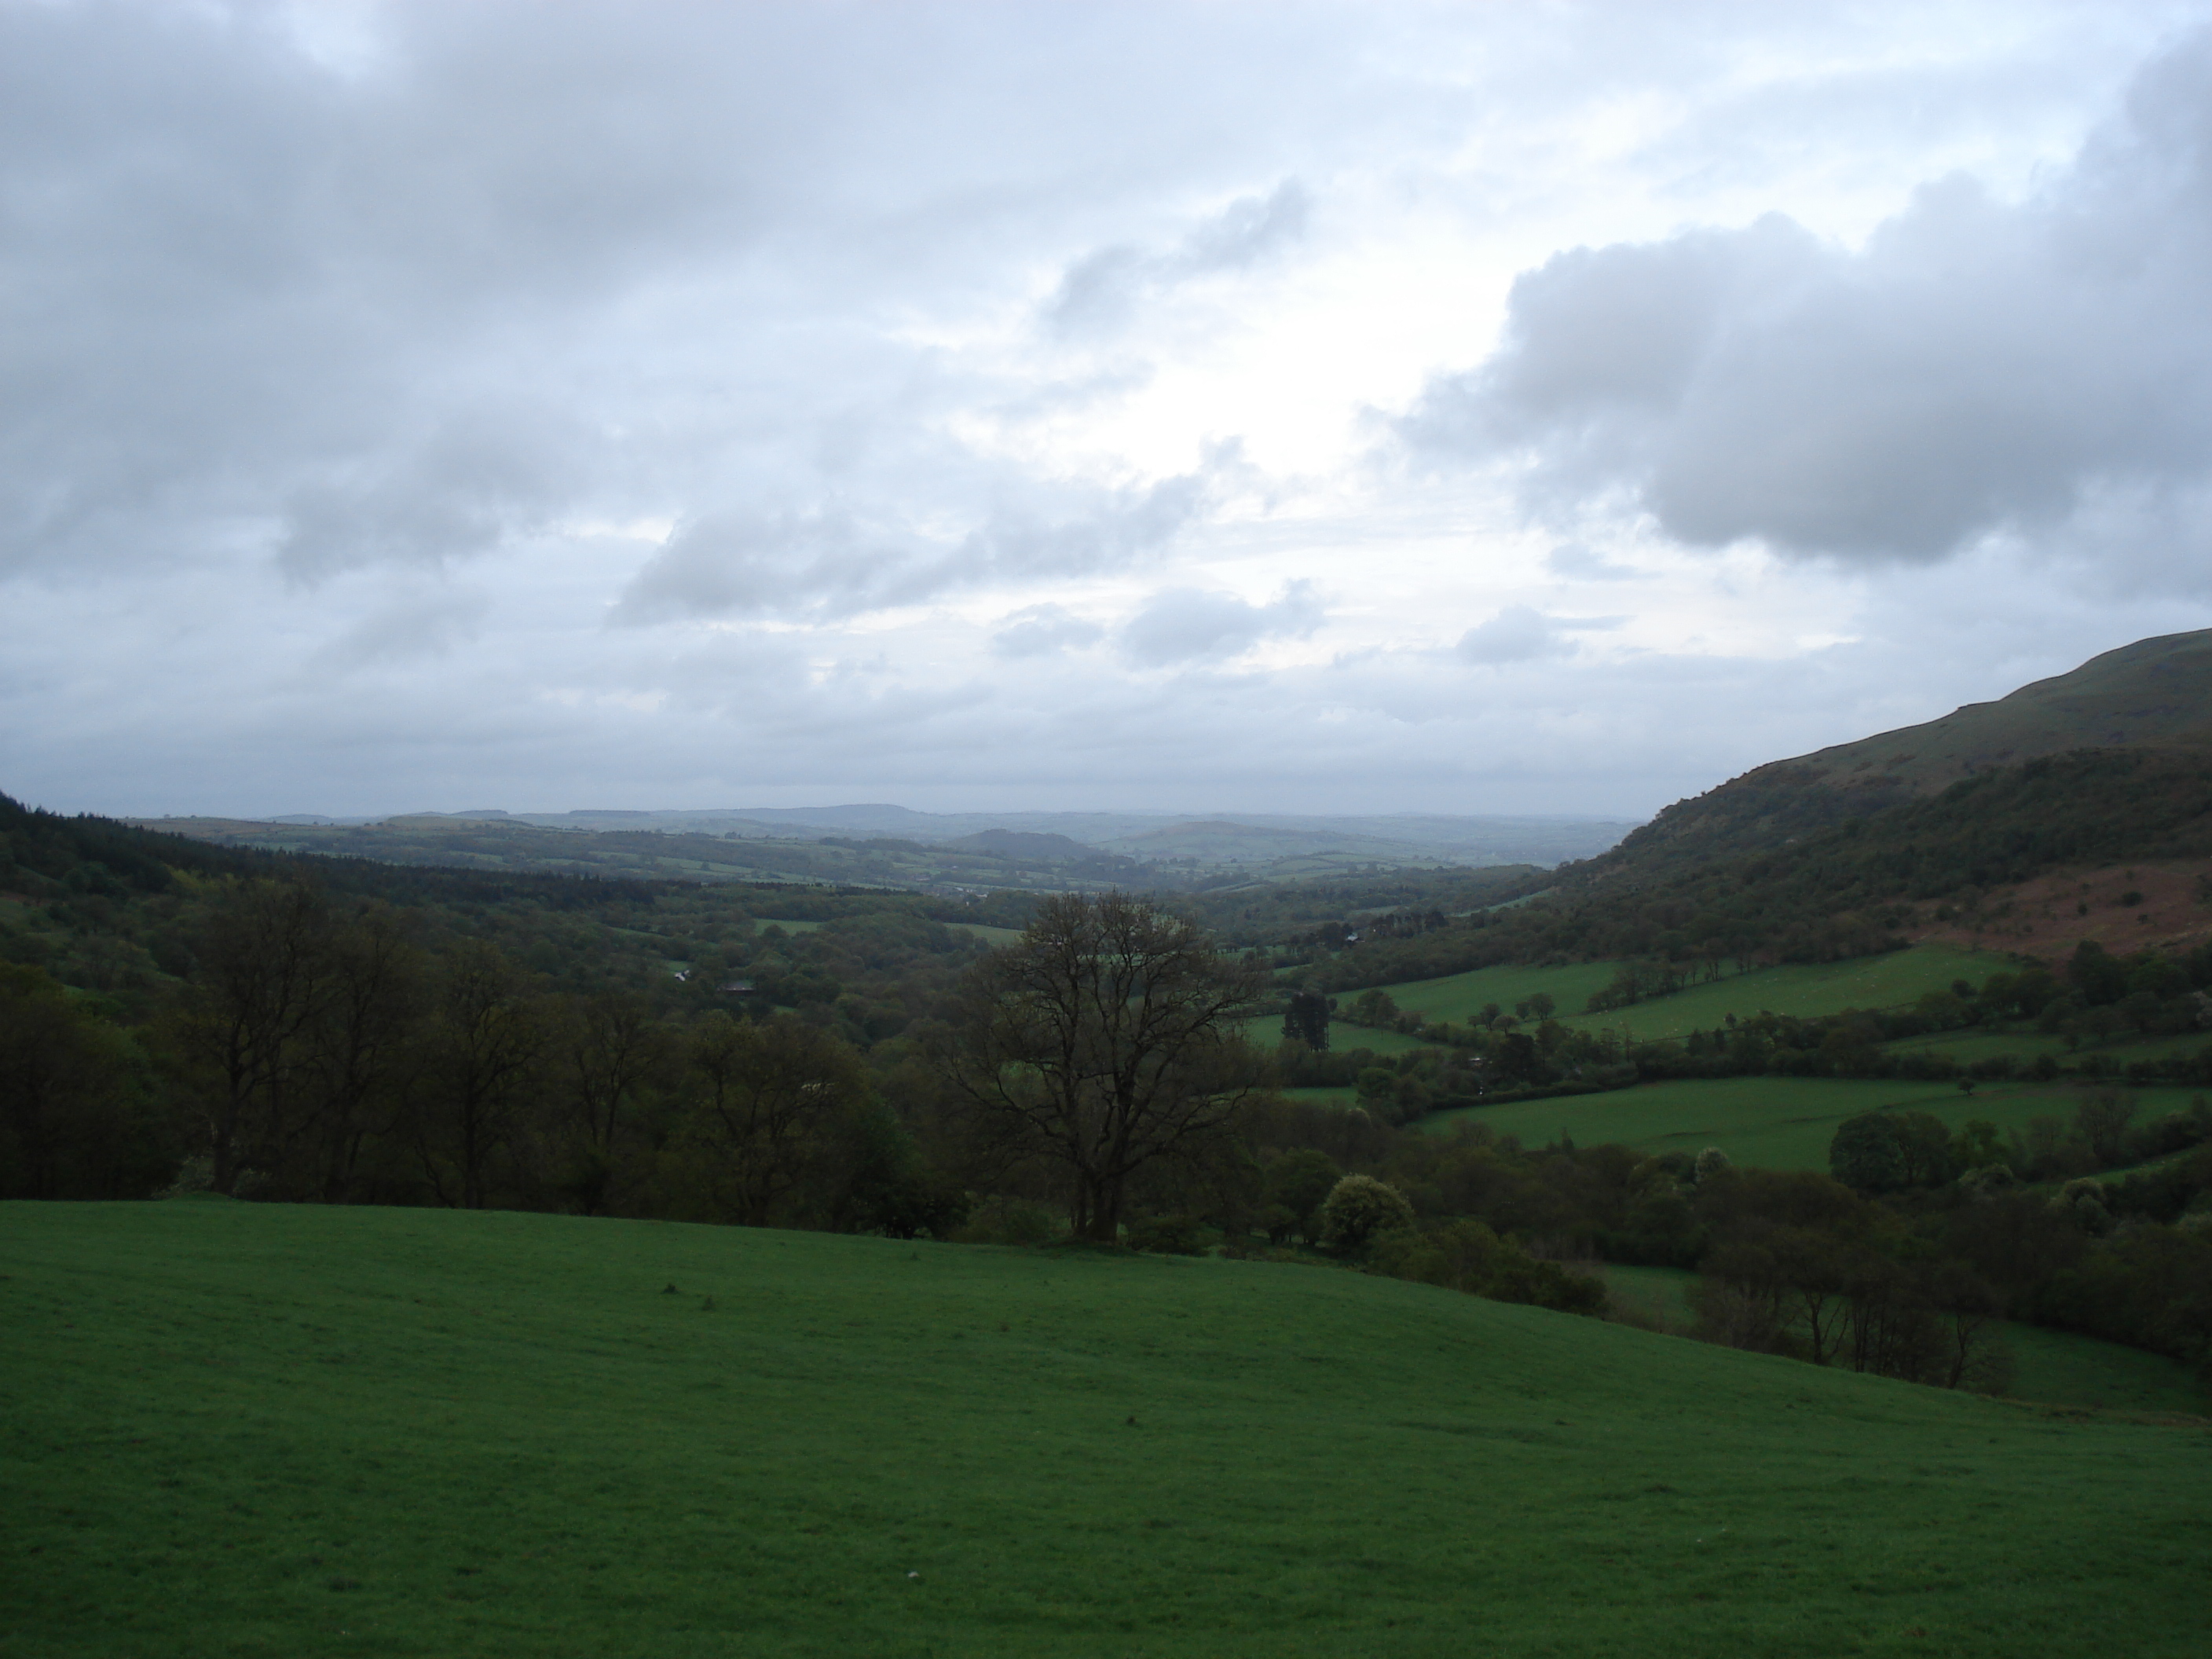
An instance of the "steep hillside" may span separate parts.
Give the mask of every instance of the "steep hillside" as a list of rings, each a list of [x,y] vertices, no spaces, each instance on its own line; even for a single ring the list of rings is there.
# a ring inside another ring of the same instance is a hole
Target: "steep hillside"
[[[1593,872],[1644,868],[1687,854],[1702,859],[1773,848],[1796,836],[1939,793],[1959,781],[2041,757],[2084,750],[2152,748],[2212,763],[2212,629],[2147,639],[2099,656],[2069,673],[2031,684],[1995,702],[1967,705],[1938,720],[1763,765],[1696,798],[1676,804],[1628,836],[1615,852],[1591,862]]]
[[[1395,984],[1501,964],[1656,959],[1702,964],[1835,961],[1929,939],[2063,957],[2085,939],[2124,953],[2146,947],[2185,951],[2212,936],[2212,630],[2145,640],[1990,703],[1971,705],[1940,720],[1763,766],[1663,812],[1607,854],[1561,868],[1519,908],[1482,911],[1407,938],[1372,929],[1351,950],[1317,933],[1315,942],[1334,951],[1307,978],[1327,992]]]

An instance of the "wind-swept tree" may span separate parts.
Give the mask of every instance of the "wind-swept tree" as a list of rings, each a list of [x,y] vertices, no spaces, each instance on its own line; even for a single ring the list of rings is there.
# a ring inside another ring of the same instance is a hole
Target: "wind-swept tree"
[[[1071,1182],[1071,1219],[1077,1236],[1108,1242],[1117,1237],[1129,1177],[1154,1161],[1194,1155],[1227,1128],[1262,1086],[1264,1063],[1237,1029],[1251,1013],[1263,981],[1255,966],[1223,956],[1195,924],[1139,899],[1111,893],[1101,896],[1066,895],[1046,901],[1018,942],[992,953],[966,979],[946,1060],[956,1086],[983,1122],[1025,1152],[1060,1165]]]

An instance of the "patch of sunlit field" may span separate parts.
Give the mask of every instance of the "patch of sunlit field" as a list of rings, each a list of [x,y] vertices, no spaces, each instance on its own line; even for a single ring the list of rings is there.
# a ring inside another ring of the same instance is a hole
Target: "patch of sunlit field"
[[[2212,1512],[2212,1437],[2198,1427],[2027,1409],[1323,1267],[997,1249],[535,1215],[252,1206],[216,1201],[0,1207],[0,1655],[271,1655],[1328,1656],[2201,1653]]]

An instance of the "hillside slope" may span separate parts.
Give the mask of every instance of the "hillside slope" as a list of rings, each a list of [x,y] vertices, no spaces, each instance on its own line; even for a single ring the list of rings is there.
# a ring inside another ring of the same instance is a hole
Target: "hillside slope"
[[[1762,765],[1699,796],[1671,805],[1592,866],[1634,867],[1658,854],[1714,857],[1771,848],[1800,835],[1937,794],[1961,780],[2018,766],[2032,759],[2084,750],[2153,748],[2212,764],[2212,629],[2147,639],[2098,656],[2070,672],[2027,685],[1995,702],[1967,705],[1938,720]]]
[[[2200,1648],[2209,1440],[2202,1427],[2039,1412],[1340,1272],[1255,1264],[1031,1253],[839,1237],[489,1213],[210,1203],[0,1206],[0,1546],[11,1565],[0,1630],[9,1652],[177,1656],[240,1653],[1217,1656],[1895,1653],[2182,1656]]]

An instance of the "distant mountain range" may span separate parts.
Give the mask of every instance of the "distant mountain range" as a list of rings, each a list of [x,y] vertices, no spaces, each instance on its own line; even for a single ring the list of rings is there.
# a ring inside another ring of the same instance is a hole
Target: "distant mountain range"
[[[585,809],[550,814],[489,808],[352,818],[300,812],[257,822],[302,828],[409,827],[421,831],[439,823],[499,824],[600,832],[650,832],[769,840],[835,836],[899,841],[1020,856],[1026,862],[1076,860],[1105,854],[1144,862],[1182,861],[1204,866],[1254,866],[1287,857],[1331,856],[1341,863],[1429,862],[1481,867],[1512,864],[1550,866],[1595,855],[1618,843],[1635,825],[1627,821],[1571,817],[1514,817],[1401,814],[1365,816],[1217,813],[1187,816],[1140,812],[930,813],[888,803],[814,807],[659,810]],[[175,829],[179,820],[137,820]],[[254,820],[195,820],[234,824]]]

